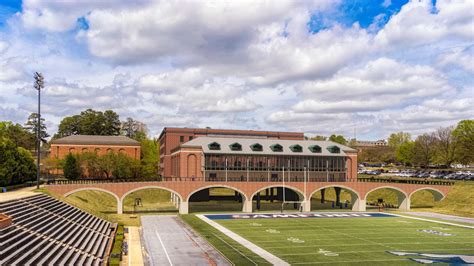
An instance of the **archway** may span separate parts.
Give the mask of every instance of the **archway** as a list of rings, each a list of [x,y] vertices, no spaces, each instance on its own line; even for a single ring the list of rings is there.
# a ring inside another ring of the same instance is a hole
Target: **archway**
[[[292,210],[290,211],[300,210],[305,199],[304,193],[298,189],[291,186],[273,185],[271,186],[263,187],[251,195],[250,199],[252,200],[252,210],[256,212],[261,211],[273,211]]]
[[[373,209],[376,208],[381,208],[381,207],[390,209],[397,208],[401,210],[410,210],[410,203],[409,198],[405,191],[399,188],[390,186],[381,186],[383,187],[378,187],[371,190],[366,193],[365,197],[368,207]]]
[[[180,202],[182,202],[182,196],[175,191],[170,189],[158,186],[144,186],[129,191],[122,196],[120,200],[124,213],[142,213],[165,212],[177,212]]]
[[[189,212],[238,212],[243,211],[247,212],[246,206],[247,198],[244,192],[236,188],[230,186],[224,185],[214,185],[200,188],[190,193],[186,201],[187,201],[189,208]]]
[[[119,197],[112,192],[101,188],[86,187],[73,190],[64,194],[65,201],[73,205],[83,209],[90,210],[94,210],[100,212],[109,214],[113,213],[117,213],[121,214],[122,210]]]
[[[358,192],[351,188],[341,185],[329,185],[317,189],[310,194],[311,210],[344,210],[365,211],[365,202],[361,198]]]
[[[187,156],[187,177],[196,177],[197,173],[197,160],[196,155],[192,154],[191,154]]]
[[[420,188],[414,191],[409,195],[410,203],[412,208],[430,208],[434,207],[435,203],[440,201],[445,197],[443,193],[440,191],[434,188],[428,187],[424,187],[426,188]]]

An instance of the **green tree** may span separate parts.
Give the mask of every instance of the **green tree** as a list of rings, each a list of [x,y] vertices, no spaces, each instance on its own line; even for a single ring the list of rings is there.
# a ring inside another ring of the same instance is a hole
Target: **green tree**
[[[411,141],[411,134],[406,132],[399,132],[397,133],[393,133],[389,136],[388,141],[388,146],[397,149],[403,144],[407,142]]]
[[[145,139],[141,141],[141,155],[142,173],[142,177],[147,178],[153,178],[158,176],[159,156],[159,144],[158,140],[154,139],[153,140],[149,139]]]
[[[104,123],[103,128],[101,135],[120,135],[121,124],[118,113],[117,115],[113,110],[106,110],[103,114]]]
[[[58,138],[65,137],[67,136],[80,134],[81,131],[80,126],[80,115],[73,115],[75,116],[71,116],[63,118],[60,123],[58,127],[58,131],[57,135],[53,136],[53,139]]]
[[[457,138],[453,133],[454,127],[444,127],[446,128],[441,127],[435,132],[436,142],[436,161],[441,164],[445,165],[449,167],[455,160],[456,152],[459,145],[458,144]]]
[[[310,140],[321,141],[326,141],[327,139],[327,137],[323,136],[316,135],[318,136],[311,137]]]
[[[82,175],[82,170],[79,161],[76,156],[72,155],[74,154],[69,153],[64,159],[63,166],[64,177],[68,179],[74,180],[79,179]]]
[[[461,120],[458,124],[454,130],[453,135],[456,139],[458,144],[458,148],[455,156],[457,161],[461,163],[466,165],[474,162],[474,120]]]
[[[329,137],[329,141],[332,141],[340,144],[345,145],[347,144],[347,140],[341,135],[336,135],[334,134]]]
[[[132,174],[131,165],[131,159],[126,155],[122,153],[117,153],[119,154],[115,154],[113,162],[112,175],[115,179],[124,179],[131,178]]]
[[[8,139],[13,142],[14,145],[18,147],[22,147],[26,149],[31,150],[35,148],[35,142],[36,138],[35,135],[29,132],[19,124],[14,124],[9,121],[0,121],[0,138]]]
[[[30,152],[25,149],[21,147],[16,146],[15,143],[8,139],[0,136],[0,186],[4,186],[23,183],[27,181],[35,180],[36,174],[36,167],[33,159]]]
[[[396,151],[396,160],[401,163],[405,165],[410,164],[413,162],[414,158],[414,151],[415,143],[412,141],[407,141],[398,146],[397,150]]]
[[[38,128],[38,114],[36,113],[31,113],[27,120],[25,124],[25,129],[29,132],[35,136],[36,136]],[[47,142],[46,138],[50,136],[47,132],[47,128],[44,122],[46,120],[42,117],[41,116],[40,123],[40,138],[42,143],[46,144]]]
[[[414,163],[419,164],[417,165],[427,167],[432,163],[435,153],[435,147],[436,139],[433,133],[430,134],[426,133],[425,134],[418,136],[415,141],[414,146],[414,151],[413,155]]]
[[[58,134],[54,137],[63,137],[73,135],[119,135],[121,125],[118,114],[111,110],[106,110],[105,112],[97,111],[92,109],[88,109],[83,111],[78,115],[63,118],[59,125],[58,130]]]

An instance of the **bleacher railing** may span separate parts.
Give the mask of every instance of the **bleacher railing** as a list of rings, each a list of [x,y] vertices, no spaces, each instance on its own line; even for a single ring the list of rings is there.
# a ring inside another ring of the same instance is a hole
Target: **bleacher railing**
[[[218,177],[214,178],[182,177],[159,177],[152,179],[88,179],[68,180],[64,179],[58,180],[48,180],[46,183],[50,185],[81,184],[117,183],[156,182],[273,182],[277,183],[288,182],[358,182],[367,183],[365,182],[387,183],[416,184],[452,186],[455,182],[454,181],[426,179],[422,180],[402,179],[378,178],[357,178],[353,179],[345,178],[310,178],[307,180],[299,177],[287,178],[284,180],[281,178],[262,178],[258,177],[248,178],[228,178]]]

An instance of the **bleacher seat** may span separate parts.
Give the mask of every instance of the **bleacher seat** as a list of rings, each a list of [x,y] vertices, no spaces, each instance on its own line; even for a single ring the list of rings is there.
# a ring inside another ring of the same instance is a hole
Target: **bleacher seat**
[[[94,216],[70,205],[42,194],[0,203],[0,212],[12,217],[12,225],[0,230],[0,265],[103,265],[107,250],[112,240],[111,235],[114,225],[109,222]]]

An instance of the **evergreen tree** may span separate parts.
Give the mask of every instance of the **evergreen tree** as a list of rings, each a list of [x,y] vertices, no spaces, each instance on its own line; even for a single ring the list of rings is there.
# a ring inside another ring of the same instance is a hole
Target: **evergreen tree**
[[[80,178],[82,174],[82,170],[78,159],[73,154],[69,153],[65,158],[63,167],[64,177],[68,179],[75,180]]]

